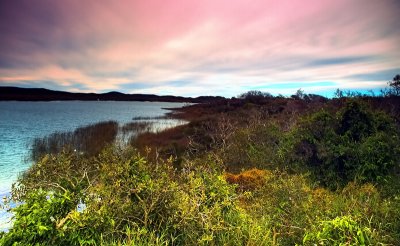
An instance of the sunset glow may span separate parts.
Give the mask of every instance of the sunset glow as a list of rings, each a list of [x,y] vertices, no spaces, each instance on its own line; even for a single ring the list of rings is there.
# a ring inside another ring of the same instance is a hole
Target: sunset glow
[[[218,95],[230,97],[249,90],[260,90],[274,93],[291,94],[301,87],[305,92],[328,95],[336,89],[378,90],[386,86],[386,82],[400,71],[400,1],[394,0],[309,0],[297,1],[255,0],[251,1],[237,0],[176,0],[172,1],[158,0],[126,0],[110,1],[100,0],[80,1],[76,0],[62,1],[45,0],[29,1],[12,0],[0,2],[0,86],[41,87],[57,90],[92,92],[121,91],[127,93],[147,93],[163,95],[169,94],[185,96]]]

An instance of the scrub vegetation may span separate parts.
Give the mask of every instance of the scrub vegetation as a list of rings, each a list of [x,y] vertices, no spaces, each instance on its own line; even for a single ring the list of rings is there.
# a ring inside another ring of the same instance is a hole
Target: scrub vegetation
[[[21,175],[12,192],[12,199],[23,203],[12,210],[15,215],[13,227],[6,233],[0,235],[0,245],[400,245],[400,99],[395,76],[389,87],[378,96],[338,90],[332,99],[306,94],[301,90],[291,97],[275,96],[253,90],[235,98],[187,106],[173,111],[171,117],[187,120],[191,123],[155,133],[143,132],[122,147],[108,140],[116,138],[113,130],[99,142],[91,139],[100,149],[74,151],[76,144],[85,143],[86,139],[75,142],[73,148],[55,144],[55,149],[48,138],[36,146],[44,146],[40,156],[35,155],[35,162],[30,169]],[[78,130],[66,139],[73,139],[81,131]],[[146,127],[133,124],[124,129]]]

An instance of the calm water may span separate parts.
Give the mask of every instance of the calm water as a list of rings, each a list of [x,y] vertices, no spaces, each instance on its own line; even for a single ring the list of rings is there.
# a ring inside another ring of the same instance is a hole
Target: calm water
[[[26,161],[29,151],[31,141],[36,137],[42,137],[56,131],[70,131],[82,126],[107,120],[115,120],[121,124],[129,122],[135,117],[155,117],[163,115],[169,111],[161,108],[176,107],[184,106],[182,103],[139,102],[94,101],[92,102],[74,101],[63,101],[61,102],[0,102],[0,196],[10,191],[11,185],[17,178],[18,174],[25,170],[29,167],[30,163]]]

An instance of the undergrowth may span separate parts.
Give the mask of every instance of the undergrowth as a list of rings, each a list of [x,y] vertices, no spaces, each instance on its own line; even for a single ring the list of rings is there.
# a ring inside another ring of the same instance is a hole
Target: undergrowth
[[[400,241],[399,127],[395,116],[374,108],[367,101],[356,98],[325,102],[321,98],[304,95],[289,99],[277,98],[279,106],[267,104],[274,98],[251,94],[251,99],[238,108],[234,105],[221,106],[226,112],[212,114],[215,118],[204,118],[196,122],[160,133],[145,133],[130,144],[147,143],[139,148],[116,145],[104,146],[94,154],[84,155],[69,148],[46,154],[21,176],[13,188],[13,199],[22,203],[11,211],[15,214],[13,226],[7,233],[0,234],[0,245],[398,245]],[[296,115],[303,106],[312,109]]]

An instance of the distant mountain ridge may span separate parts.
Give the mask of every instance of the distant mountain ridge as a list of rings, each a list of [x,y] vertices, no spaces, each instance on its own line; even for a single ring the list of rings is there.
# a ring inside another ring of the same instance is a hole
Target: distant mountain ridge
[[[194,98],[190,97],[173,96],[171,95],[162,96],[151,94],[126,94],[119,92],[113,91],[105,93],[77,93],[51,90],[43,88],[26,88],[6,86],[0,86],[0,101],[67,101],[71,100],[92,101],[146,101],[169,102],[179,102],[198,103],[211,102],[225,99],[224,97],[214,96],[202,96]]]

